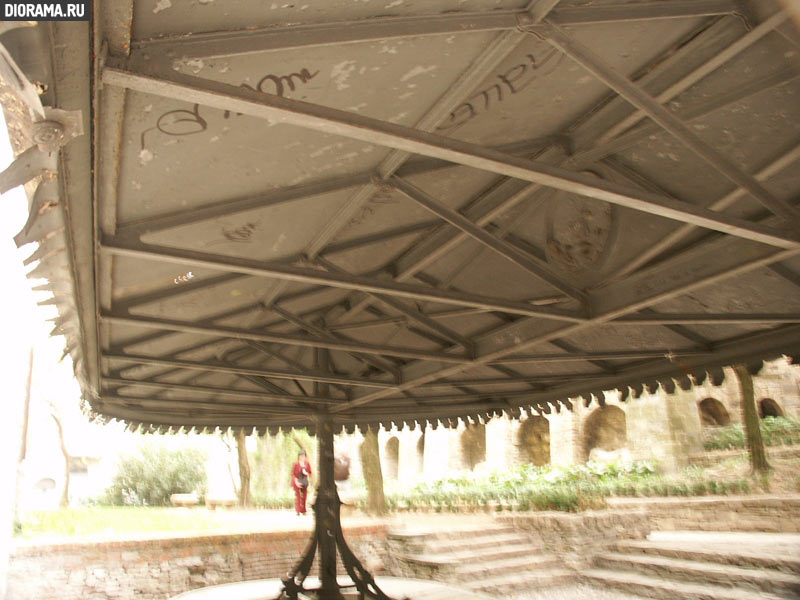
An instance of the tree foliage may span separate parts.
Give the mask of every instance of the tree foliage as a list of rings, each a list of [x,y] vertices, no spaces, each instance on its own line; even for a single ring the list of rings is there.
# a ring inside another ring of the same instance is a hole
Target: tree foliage
[[[126,455],[121,458],[111,486],[107,489],[104,498],[105,503],[116,505],[151,506],[162,506],[170,504],[170,496],[175,493],[190,493],[194,491],[204,493],[207,479],[205,468],[205,452],[195,448],[186,448],[174,450],[156,444],[146,443],[141,446],[137,454]]]
[[[252,502],[259,506],[283,506],[287,498],[291,499],[289,506],[293,506],[293,493],[291,489],[291,470],[300,450],[306,450],[312,469],[311,486],[316,482],[317,461],[316,440],[305,430],[293,430],[272,435],[260,436],[257,440],[257,448],[252,460]]]

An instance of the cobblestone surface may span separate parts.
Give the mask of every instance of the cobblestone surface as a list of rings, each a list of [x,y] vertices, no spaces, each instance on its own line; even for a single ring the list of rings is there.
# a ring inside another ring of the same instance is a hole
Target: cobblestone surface
[[[549,589],[540,591],[530,591],[512,595],[505,596],[503,600],[642,600],[644,597],[607,589],[598,588],[586,585],[576,585]]]

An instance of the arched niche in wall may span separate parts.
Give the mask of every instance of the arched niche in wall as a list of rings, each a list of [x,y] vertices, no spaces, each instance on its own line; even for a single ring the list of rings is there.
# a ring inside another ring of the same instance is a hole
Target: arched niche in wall
[[[461,452],[465,468],[472,470],[479,464],[486,460],[486,429],[484,424],[468,424],[460,436]]]
[[[584,425],[584,444],[585,456],[588,460],[591,451],[596,448],[606,451],[613,451],[627,446],[627,433],[626,416],[623,410],[616,406],[607,405],[593,411],[586,419]]]
[[[397,479],[399,470],[399,440],[396,436],[392,436],[387,441],[384,448],[385,450],[385,455],[384,462],[386,471],[385,475],[387,479]]]
[[[719,400],[712,398],[706,398],[698,403],[698,408],[702,425],[706,427],[724,426],[730,424],[730,416],[726,408]]]
[[[523,461],[531,463],[537,466],[545,465],[550,463],[550,430],[549,421],[545,418],[541,416],[533,416],[522,422],[517,435],[517,441],[521,456]]]
[[[783,411],[779,404],[774,400],[770,398],[759,399],[758,406],[759,417],[762,419],[768,417],[783,417]]]

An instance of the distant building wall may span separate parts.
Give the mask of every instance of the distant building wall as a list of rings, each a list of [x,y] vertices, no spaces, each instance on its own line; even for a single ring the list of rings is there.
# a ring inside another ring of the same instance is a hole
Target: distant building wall
[[[423,434],[420,428],[379,432],[383,473],[392,473],[394,467],[387,461],[386,444],[391,437],[396,437],[399,443],[397,477],[398,483],[411,483],[422,480],[435,480],[463,470],[498,471],[529,462],[543,462],[541,457],[548,455],[547,464],[564,465],[585,462],[593,445],[608,446],[608,440],[620,435],[619,420],[600,417],[601,413],[624,415],[624,441],[609,445],[626,450],[633,458],[657,460],[668,471],[687,465],[689,456],[702,451],[701,431],[705,427],[699,405],[706,398],[733,423],[741,423],[741,397],[737,378],[731,369],[725,369],[726,378],[718,387],[707,381],[687,391],[677,388],[672,395],[660,390],[653,394],[643,393],[640,398],[620,402],[618,391],[605,392],[604,399],[607,409],[601,409],[595,400],[587,407],[582,398],[571,399],[574,409],[533,416],[523,415],[517,419],[506,416],[493,418],[485,423],[485,452],[478,451],[479,460],[465,454],[464,440],[471,434],[463,422],[453,429],[427,427],[424,432],[424,451],[420,457],[419,441]],[[765,400],[785,416],[800,418],[800,367],[781,360],[768,363],[754,379],[756,402]],[[534,454],[531,444],[541,443],[546,438],[549,452],[539,447]]]

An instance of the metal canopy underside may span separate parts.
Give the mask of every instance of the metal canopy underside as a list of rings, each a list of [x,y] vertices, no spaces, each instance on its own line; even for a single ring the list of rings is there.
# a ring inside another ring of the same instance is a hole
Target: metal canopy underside
[[[797,32],[778,4],[704,0],[649,2],[487,0],[242,2],[243,1],[99,2],[93,32],[83,24],[50,24],[4,34],[7,48],[58,48],[26,76],[49,82],[42,103],[81,112],[92,129],[60,149],[58,200],[39,211],[19,243],[40,241],[38,275],[49,277],[85,396],[94,414],[151,428],[304,427],[322,410],[343,426],[484,419],[505,412],[557,410],[577,397],[603,402],[603,389],[673,391],[733,363],[800,354],[800,92]]]

